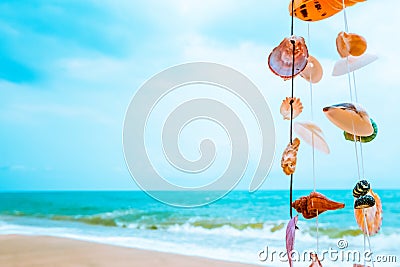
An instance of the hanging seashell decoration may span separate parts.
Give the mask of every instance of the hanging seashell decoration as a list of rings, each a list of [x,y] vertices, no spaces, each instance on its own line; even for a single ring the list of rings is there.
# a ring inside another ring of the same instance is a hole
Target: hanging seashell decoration
[[[297,158],[297,153],[299,148],[300,142],[299,138],[295,138],[292,143],[293,144],[289,143],[284,152],[282,156],[281,162],[281,166],[283,170],[283,171],[286,175],[290,175],[294,173],[296,168]]]
[[[350,55],[355,56],[361,56],[366,51],[367,47],[367,43],[364,37],[361,36],[357,34],[352,33],[340,32],[337,37],[336,40],[336,44],[337,50],[340,56],[343,58],[350,56]]]
[[[293,105],[293,114],[292,119],[294,119],[302,112],[303,108],[303,106],[299,98],[293,97],[295,98],[287,97],[282,101],[282,103],[280,108],[280,112],[283,117],[284,120],[290,120],[291,112],[291,107],[290,103],[293,99],[292,107]]]

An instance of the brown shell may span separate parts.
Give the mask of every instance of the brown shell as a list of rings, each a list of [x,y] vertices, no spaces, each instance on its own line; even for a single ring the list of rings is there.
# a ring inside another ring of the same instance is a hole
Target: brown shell
[[[292,207],[296,209],[297,212],[301,213],[305,219],[309,219],[313,218],[322,213],[328,210],[335,210],[344,208],[345,204],[343,203],[332,201],[322,194],[318,192],[311,192],[309,196],[305,196],[301,197],[297,200],[292,203]]]
[[[366,230],[364,218],[363,213],[363,209],[365,212],[368,230],[368,234],[371,236],[374,235],[379,232],[382,222],[382,203],[378,194],[374,193],[372,189],[370,189],[369,194],[370,194],[374,197],[375,201],[375,206],[369,208],[361,209],[355,209],[354,212],[356,220],[357,223],[360,229],[366,234],[367,234],[367,230]]]
[[[292,143],[292,144],[289,143],[282,155],[281,164],[283,171],[286,175],[290,175],[294,173],[295,171],[297,160],[297,154],[300,143],[300,140],[297,138],[295,138]]]
[[[367,43],[364,37],[361,36],[357,34],[352,33],[340,32],[337,37],[336,40],[336,44],[337,50],[339,54],[342,58],[350,56],[350,55],[355,56],[361,56],[366,51],[367,47]]]
[[[280,109],[280,112],[283,117],[284,120],[290,120],[291,110],[290,105],[290,101],[293,99],[290,97],[286,97],[282,102]],[[294,97],[293,100],[292,107],[293,105],[293,117],[292,119],[296,118],[302,111],[303,110],[303,106],[299,98]]]
[[[322,267],[322,265],[316,253],[310,253],[310,257],[312,261],[311,265],[308,267]]]

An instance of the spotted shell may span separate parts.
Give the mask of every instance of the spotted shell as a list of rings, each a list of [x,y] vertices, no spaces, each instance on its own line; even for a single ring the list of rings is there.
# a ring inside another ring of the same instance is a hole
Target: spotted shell
[[[373,207],[375,204],[375,198],[370,195],[365,195],[356,199],[354,203],[354,208],[357,209],[361,209]]]
[[[283,170],[283,171],[286,175],[290,175],[294,173],[295,171],[297,160],[297,153],[299,148],[300,142],[299,138],[295,138],[292,143],[293,144],[289,143],[283,153],[281,161],[281,166]]]
[[[357,34],[352,33],[340,32],[337,37],[336,40],[336,44],[337,50],[339,54],[342,58],[347,57],[350,55],[355,56],[361,56],[366,51],[367,47],[367,43],[364,37],[361,36]]]
[[[353,190],[353,196],[356,198],[358,198],[365,195],[369,192],[370,188],[370,184],[369,182],[365,180],[360,180],[355,186]]]
[[[295,98],[287,97],[282,101],[282,103],[280,108],[280,112],[283,117],[284,120],[290,120],[291,112],[291,107],[290,103],[293,99],[292,107],[293,105],[293,117],[292,119],[296,118],[302,111],[303,110],[303,106],[299,98],[293,97]]]
[[[283,78],[285,80],[292,78],[293,54],[293,47],[294,49],[294,71],[293,76],[297,75],[302,71],[303,71],[307,64],[308,50],[303,37],[293,36],[284,39],[278,46],[273,49],[268,58],[268,65],[271,71],[278,76]]]
[[[380,197],[371,189],[369,193],[375,200],[375,204],[373,207],[362,209],[354,209],[355,218],[358,225],[361,230],[366,234],[367,234],[367,230],[368,228],[368,233],[369,235],[373,235],[379,232],[382,222],[383,217],[382,216],[382,205]],[[367,227],[365,225],[364,217],[363,213],[365,212],[365,216],[367,224],[366,223]]]
[[[294,16],[304,21],[317,21],[333,16],[339,12],[343,9],[343,5],[342,0],[294,0],[294,4],[292,8],[292,0],[289,5],[289,12],[292,16],[292,9],[294,10]],[[359,2],[363,2],[366,0],[344,0],[345,7],[349,7]]]

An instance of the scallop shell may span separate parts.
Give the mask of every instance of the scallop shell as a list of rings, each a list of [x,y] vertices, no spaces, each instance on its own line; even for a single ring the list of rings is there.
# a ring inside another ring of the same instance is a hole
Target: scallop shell
[[[370,142],[376,138],[378,132],[378,128],[376,123],[371,119],[370,119],[372,126],[374,130],[373,134],[369,136],[356,136],[354,139],[354,135],[346,132],[344,132],[345,139],[351,141],[357,140],[357,141],[362,143],[366,143]]]
[[[332,201],[322,194],[318,192],[311,192],[309,196],[305,196],[301,197],[297,200],[292,203],[291,206],[296,209],[297,212],[301,213],[305,219],[311,219],[328,210],[335,210],[344,208],[345,204],[343,203]]]
[[[292,143],[293,144],[289,143],[286,148],[282,156],[281,162],[281,166],[283,170],[283,171],[286,175],[290,175],[294,173],[295,171],[297,160],[297,153],[299,148],[300,142],[299,138],[295,138]]]
[[[312,122],[295,122],[293,126],[294,130],[299,137],[307,143],[312,146],[316,149],[326,154],[330,154],[330,150],[328,145],[323,136],[323,133],[319,126],[318,126]]]
[[[373,134],[374,130],[370,120],[369,116],[364,108],[360,104],[352,103],[344,103],[325,107],[323,109],[324,113],[331,122],[344,131],[357,136],[369,136]]]
[[[365,180],[360,180],[356,185],[353,190],[353,196],[356,198],[358,198],[365,195],[369,192],[370,188],[370,184],[369,182]]]
[[[357,34],[352,33],[340,32],[337,37],[336,40],[336,44],[337,50],[339,54],[342,58],[350,56],[350,55],[355,56],[360,56],[366,51],[367,47],[367,43],[364,37],[361,36]]]
[[[285,79],[286,80],[292,78],[293,54],[293,46],[292,42],[294,41],[295,45],[294,54],[294,76],[300,73],[306,67],[308,55],[308,51],[303,37],[293,36],[284,39],[278,46],[273,49],[268,58],[268,63],[269,67],[273,73]]]
[[[286,97],[282,102],[280,109],[280,112],[283,117],[284,120],[290,120],[291,112],[290,103],[292,99],[291,97]],[[294,119],[302,112],[303,108],[302,104],[299,98],[294,97],[293,100],[292,107],[293,105],[293,118],[291,119]]]
[[[335,63],[334,68],[332,74],[333,76],[337,76],[344,75],[350,72],[352,72],[361,68],[377,60],[379,58],[375,55],[369,54],[368,53],[364,53],[363,55],[356,57],[351,55],[346,58],[343,58],[339,60]]]
[[[312,83],[318,83],[322,78],[323,74],[323,70],[321,65],[318,60],[314,57],[309,55],[307,64],[305,68],[300,74],[301,77],[308,81]]]
[[[356,221],[360,229],[366,234],[367,234],[367,230],[368,228],[368,232],[371,236],[379,232],[382,222],[382,204],[379,196],[371,189],[369,193],[375,200],[375,206],[369,208],[361,209],[355,209],[354,212]],[[365,223],[364,219],[363,212],[365,212],[367,227],[365,227]]]
[[[341,0],[295,0],[293,8],[294,10],[294,16],[302,20],[307,21],[317,21],[333,16],[339,12],[343,9],[343,5]],[[345,6],[348,7],[353,5],[359,2],[363,2],[366,0],[345,0]],[[289,12],[292,16],[292,1],[290,1],[289,8]]]

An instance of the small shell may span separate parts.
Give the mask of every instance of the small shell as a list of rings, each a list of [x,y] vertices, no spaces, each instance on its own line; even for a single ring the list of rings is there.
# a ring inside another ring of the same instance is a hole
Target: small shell
[[[366,143],[370,142],[376,138],[378,132],[378,128],[376,123],[371,119],[370,119],[372,126],[374,130],[373,134],[369,136],[357,136],[354,139],[354,135],[346,132],[344,130],[344,135],[346,140],[353,141],[353,143],[355,139],[358,141],[356,142]]]
[[[287,255],[290,255],[294,248],[295,238],[295,230],[297,229],[297,225],[298,217],[297,215],[293,217],[289,222],[286,229],[286,245]],[[292,259],[291,257],[288,257],[288,259],[290,267],[292,267],[293,266]]]
[[[363,209],[355,209],[354,212],[356,221],[361,230],[366,234],[367,234],[367,229],[368,227],[368,234],[372,236],[373,235],[379,232],[382,222],[382,204],[378,194],[374,193],[372,189],[371,189],[369,193],[375,200],[375,206],[369,208]],[[365,222],[366,220],[367,224],[367,228],[365,227]],[[365,213],[365,217],[366,217],[365,221],[364,220],[364,211]]]
[[[291,97],[286,97],[282,102],[280,109],[280,112],[283,117],[284,120],[290,120],[291,110],[290,105],[291,107],[290,103],[292,99]],[[302,112],[303,108],[302,104],[299,98],[294,97],[293,100],[292,106],[293,106],[293,119],[295,118]]]
[[[337,50],[340,56],[343,58],[350,56],[350,55],[355,56],[360,56],[366,51],[367,47],[367,43],[364,37],[361,36],[353,33],[340,32],[337,37],[336,40],[336,44]]]
[[[303,71],[307,64],[308,52],[305,42],[303,37],[292,36],[284,39],[278,46],[273,49],[268,58],[268,63],[269,67],[273,73],[285,79],[286,80],[292,78],[293,54],[293,42],[295,43],[294,56],[294,77],[302,71]]]
[[[290,175],[294,173],[295,171],[297,160],[297,153],[299,148],[300,142],[299,138],[295,138],[292,143],[292,144],[289,143],[286,148],[282,156],[281,162],[281,166],[283,170],[283,171],[286,175]]]
[[[312,261],[311,265],[308,267],[322,267],[322,265],[316,253],[310,253],[310,257]]]
[[[309,56],[308,58],[308,62],[305,68],[300,74],[301,77],[308,81],[312,83],[318,83],[322,78],[323,74],[323,70],[321,65],[318,61],[317,59],[312,56]]]
[[[369,54],[368,53],[364,53],[363,55],[357,57],[353,56],[350,55],[350,56],[346,58],[342,58],[335,63],[334,68],[332,74],[333,76],[337,76],[344,75],[350,72],[352,72],[361,68],[377,60],[379,58],[375,55]]]
[[[352,103],[342,103],[322,108],[324,113],[331,122],[344,131],[357,136],[371,136],[374,132],[374,128],[373,128],[368,114],[364,108],[360,104]]]
[[[373,207],[375,204],[375,198],[370,195],[365,195],[355,200],[354,207],[354,209],[361,209]]]
[[[370,184],[369,182],[365,180],[360,180],[356,185],[353,190],[353,196],[356,198],[358,198],[365,195],[369,192],[370,188]]]
[[[330,154],[330,150],[328,145],[323,136],[322,130],[321,130],[319,126],[318,126],[312,122],[295,122],[293,126],[294,130],[299,137],[307,143],[312,146],[316,149],[326,154]]]

